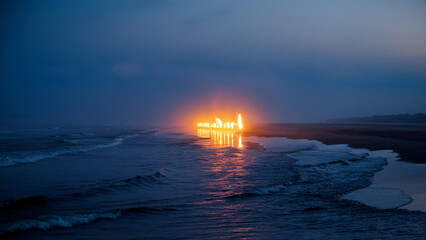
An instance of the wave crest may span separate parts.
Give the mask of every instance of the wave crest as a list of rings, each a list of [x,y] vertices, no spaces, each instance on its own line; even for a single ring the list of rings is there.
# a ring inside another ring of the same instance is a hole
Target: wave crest
[[[227,197],[228,198],[245,198],[255,196],[260,196],[272,194],[281,192],[282,190],[286,189],[286,187],[282,185],[276,185],[274,186],[273,186],[262,188],[255,190],[241,193],[232,195]]]
[[[41,230],[45,231],[54,228],[70,228],[77,225],[87,224],[93,222],[97,220],[106,219],[116,219],[122,215],[121,211],[114,212],[96,212],[65,216],[55,215],[46,216],[40,217],[36,219],[29,219],[23,220],[10,224],[0,230],[3,234],[12,233],[21,231],[36,230]]]
[[[63,149],[51,152],[30,152],[26,153],[21,156],[12,158],[8,156],[2,157],[0,159],[0,167],[6,167],[16,165],[16,164],[31,163],[37,162],[44,159],[53,158],[62,155],[76,153],[80,153],[92,151],[98,149],[113,147],[122,144],[124,138],[120,137],[116,137],[111,142],[93,145],[85,146],[78,146]]]

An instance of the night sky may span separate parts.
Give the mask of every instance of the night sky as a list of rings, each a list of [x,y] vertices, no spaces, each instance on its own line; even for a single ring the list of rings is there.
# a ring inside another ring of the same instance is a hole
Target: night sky
[[[203,108],[207,110],[219,106],[237,111],[250,112],[255,108],[253,119],[260,122],[315,122],[332,118],[407,113],[426,112],[426,2],[421,0],[345,1],[142,1],[57,1],[1,0],[0,31],[0,114],[2,122],[43,123],[168,123],[182,112]]]

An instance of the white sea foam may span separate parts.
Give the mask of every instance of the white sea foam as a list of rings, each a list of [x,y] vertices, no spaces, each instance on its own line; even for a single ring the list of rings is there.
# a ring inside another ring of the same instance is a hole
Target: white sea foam
[[[274,152],[286,152],[284,153],[294,152],[311,149],[316,147],[320,142],[313,140],[309,140],[297,139],[299,140],[290,139],[282,137],[267,137],[269,138],[261,137],[248,137],[243,140],[251,142],[256,143],[258,143],[263,146],[269,151]]]
[[[270,187],[269,187],[256,190],[251,192],[252,194],[259,195],[265,195],[273,193],[277,193],[281,191],[286,188],[282,185],[278,185]]]
[[[382,157],[387,159],[387,161],[394,161],[399,159],[399,154],[395,152],[392,150],[379,150],[375,151],[369,151],[369,156],[374,157]]]
[[[400,169],[392,169],[395,172],[389,171],[389,164],[384,170],[376,174],[373,180],[373,184],[368,187],[351,192],[342,196],[341,199],[351,200],[356,201],[375,208],[382,209],[400,208],[412,203],[414,199],[401,189],[405,189],[408,186],[416,185],[411,181],[407,184],[400,180],[404,178],[404,171]],[[399,159],[399,154],[391,150],[367,151],[368,155],[368,159],[377,158],[377,157],[385,159],[391,165],[395,165],[395,161]],[[411,165],[408,163],[398,163],[404,165]],[[420,210],[425,208],[417,208],[413,210]],[[354,152],[358,149],[355,149],[351,152]],[[402,173],[402,176],[397,175]]]
[[[413,200],[401,190],[397,189],[387,188],[368,187],[366,188],[357,190],[341,197],[341,199],[351,200],[360,202],[366,205],[380,209],[387,209],[398,208],[405,205],[410,203]]]
[[[45,159],[57,157],[57,156],[67,154],[78,153],[92,151],[98,149],[111,147],[116,146],[122,144],[123,139],[122,137],[118,137],[109,142],[100,144],[90,145],[84,146],[86,145],[73,147],[50,152],[33,152],[21,153],[21,156],[17,157],[12,157],[8,156],[0,157],[0,167],[5,167],[14,165],[22,163],[33,163]],[[77,139],[75,143],[79,142]]]
[[[121,216],[123,214],[119,211],[115,212],[100,212],[86,213],[74,215],[67,216],[53,215],[40,217],[36,219],[29,219],[23,220],[9,224],[0,230],[5,233],[10,233],[19,231],[34,230],[46,230],[54,228],[70,228],[77,225],[87,224],[97,220],[104,219],[115,219]]]
[[[307,166],[327,164],[335,162],[343,162],[351,160],[358,160],[363,158],[367,155],[363,154],[356,155],[346,152],[332,151],[307,150],[309,151],[303,151],[294,153],[288,155],[298,160],[295,164],[301,166]]]
[[[327,145],[321,142],[313,140],[295,140],[284,138],[265,138],[253,137],[248,140],[258,142],[264,146],[267,150],[277,152],[287,152],[289,156],[296,159],[295,165],[307,167],[325,165],[336,163],[348,164],[352,161],[356,161],[365,159],[364,163],[368,163],[367,165],[363,165],[363,169],[370,168],[374,168],[382,166],[384,161],[393,163],[399,158],[397,153],[391,150],[371,151],[367,149],[360,149],[352,148],[346,144]],[[374,184],[366,188],[356,190],[341,197],[343,199],[357,201],[366,205],[380,209],[395,208],[399,208],[413,202],[413,199],[397,187],[384,187],[386,184],[377,185],[379,184]],[[276,190],[275,188],[267,188],[256,191],[259,194],[267,194]],[[327,168],[327,171],[333,171],[335,170]],[[383,161],[374,161],[378,159],[383,159]],[[416,210],[420,209],[417,206]]]
[[[350,147],[346,144],[338,144],[328,145],[321,142],[318,142],[317,145],[317,149],[319,150],[330,151],[347,152],[352,152],[354,149]]]

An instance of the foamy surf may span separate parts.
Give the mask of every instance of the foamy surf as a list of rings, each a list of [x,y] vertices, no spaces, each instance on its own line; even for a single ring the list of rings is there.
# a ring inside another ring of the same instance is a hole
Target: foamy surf
[[[5,234],[10,233],[21,231],[38,230],[42,230],[44,231],[55,228],[69,228],[80,225],[87,224],[91,223],[97,220],[106,219],[116,219],[122,215],[121,211],[114,212],[99,212],[85,213],[65,216],[57,215],[43,216],[36,219],[28,219],[15,222],[8,225],[1,229],[1,233]]]
[[[280,192],[286,189],[286,187],[282,185],[276,185],[274,186],[273,186],[261,188],[254,190],[241,193],[235,194],[231,196],[225,197],[228,198],[244,198],[257,196],[261,196],[279,193]]]
[[[212,141],[199,140],[191,136],[161,133],[157,134],[140,133],[139,137],[125,139],[122,146],[110,151],[95,151],[89,154],[74,154],[67,156],[66,169],[55,160],[19,167],[1,168],[3,200],[16,199],[4,203],[0,213],[1,223],[0,232],[11,237],[23,238],[30,236],[42,238],[59,236],[64,239],[87,238],[100,235],[115,238],[123,237],[122,231],[130,238],[174,238],[178,228],[180,238],[217,238],[215,231],[231,233],[224,237],[235,238],[258,236],[262,238],[299,237],[286,234],[285,226],[326,239],[331,230],[336,231],[339,238],[365,238],[364,232],[369,230],[369,237],[378,238],[379,234],[388,234],[389,223],[398,226],[398,231],[408,229],[419,236],[424,233],[424,214],[420,212],[393,210],[377,210],[352,201],[340,200],[341,196],[369,186],[373,178],[387,163],[381,152],[368,154],[368,150],[353,149],[346,145],[325,145],[317,141],[304,140],[300,141],[282,140],[283,150],[278,143],[272,152],[266,143],[264,150],[247,148],[243,138],[244,148],[214,147]],[[47,142],[59,147],[94,145],[87,137],[72,137],[59,135],[60,140],[74,140],[70,142],[57,142],[58,138],[50,137]],[[96,137],[105,136],[105,140],[113,140],[112,136],[124,136],[123,132],[117,133],[92,131]],[[250,226],[260,226],[256,229],[266,229],[267,235],[251,230]],[[393,192],[392,198],[399,199],[399,193]],[[15,189],[25,189],[23,193],[15,193]],[[241,236],[241,229],[247,229],[247,234]],[[396,236],[390,232],[389,238]],[[274,235],[268,235],[273,229]]]
[[[263,188],[253,191],[249,192],[252,194],[262,196],[260,195],[265,195],[275,193],[277,193],[285,189],[286,188],[282,185],[278,185],[274,186]]]
[[[266,148],[267,150],[272,152],[289,153],[308,150],[318,147],[317,146],[320,142],[313,140],[309,140],[299,139],[295,140],[282,137],[270,137],[266,138],[262,137],[246,137],[245,140],[246,141],[259,144]]]
[[[389,188],[385,188],[367,187],[369,188],[360,189],[345,195],[341,199],[357,201],[369,206],[374,207],[380,209],[387,209],[398,208],[408,204],[412,202],[412,198],[404,193],[402,190]]]
[[[375,157],[379,156],[387,159],[387,164],[383,170],[375,174],[371,185],[366,188],[360,189],[342,196],[342,199],[357,201],[365,205],[381,209],[392,209],[396,208],[401,209],[405,209],[413,211],[421,211],[426,212],[425,199],[422,195],[426,186],[425,182],[426,164],[414,164],[397,161],[399,158],[399,154],[391,150],[382,150],[378,151],[369,151],[369,157]],[[413,179],[418,179],[414,183]]]
[[[325,164],[340,163],[344,163],[347,161],[351,161],[363,159],[367,154],[359,154],[357,155],[342,151],[333,151],[317,150],[313,151],[312,149],[307,151],[301,151],[288,155],[298,160],[295,165],[302,166],[312,166]]]
[[[123,140],[123,137],[118,137],[107,143],[91,145],[80,145],[74,146],[59,150],[51,152],[27,152],[19,153],[20,156],[16,157],[4,156],[0,158],[0,167],[6,167],[16,165],[16,164],[31,163],[37,162],[41,160],[58,157],[58,156],[68,154],[88,152],[91,151],[104,148],[113,147],[122,144]],[[73,141],[69,143],[77,144],[82,143],[80,142],[84,140],[69,140],[67,141]]]
[[[32,219],[27,219],[21,220],[4,225],[0,229],[0,236],[18,232],[30,231],[35,230],[40,230],[45,231],[57,228],[71,228],[83,225],[92,223],[96,221],[103,220],[114,220],[124,215],[133,214],[152,214],[164,212],[175,211],[175,209],[171,208],[155,208],[143,206],[136,206],[138,207],[133,207],[114,210],[108,211],[98,211],[86,213],[82,213],[70,215],[50,215],[40,216],[36,218]]]
[[[378,185],[371,185],[371,179],[365,179],[363,182],[359,177],[362,172],[374,174],[381,171],[386,164],[390,161],[394,161],[398,159],[398,154],[391,150],[371,151],[364,149],[358,149],[352,148],[345,144],[327,145],[315,140],[298,140],[294,141],[286,138],[260,138],[252,137],[251,140],[259,142],[267,148],[265,149],[279,152],[281,148],[281,152],[286,152],[287,155],[295,159],[295,166],[306,168],[306,173],[314,175],[323,173],[336,175],[335,177],[343,177],[350,181],[352,174],[361,185],[348,193],[345,194],[338,199],[356,201],[371,207],[382,209],[387,209],[400,208],[411,203],[413,199],[403,191],[397,188],[381,187]],[[323,195],[315,187],[315,180],[308,180],[311,184],[313,190],[309,190],[310,193]],[[345,176],[345,172],[350,175]]]

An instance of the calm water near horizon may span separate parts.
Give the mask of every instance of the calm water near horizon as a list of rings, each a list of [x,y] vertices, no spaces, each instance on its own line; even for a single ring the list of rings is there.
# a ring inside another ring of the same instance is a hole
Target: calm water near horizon
[[[189,133],[167,130],[102,127],[76,129],[42,129],[1,131],[0,136],[0,233],[2,238],[19,239],[165,239],[206,239],[229,238],[264,239],[349,239],[360,238],[383,239],[423,239],[426,234],[426,213],[397,209],[380,209],[369,207],[357,202],[341,199],[342,195],[370,185],[374,175],[386,165],[386,159],[382,156],[342,145],[325,145],[315,141],[280,138],[260,139],[229,132],[200,130]]]

